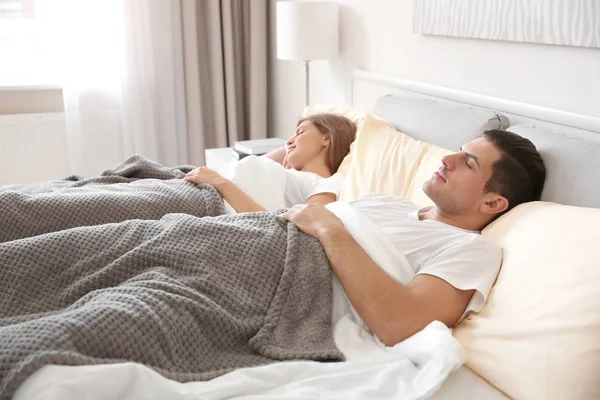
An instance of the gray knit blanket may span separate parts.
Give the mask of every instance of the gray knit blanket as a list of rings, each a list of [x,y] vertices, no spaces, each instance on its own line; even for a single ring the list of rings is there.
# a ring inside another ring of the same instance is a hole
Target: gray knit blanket
[[[0,244],[0,398],[7,400],[27,377],[45,364],[86,365],[132,361],[146,365],[167,377],[181,382],[210,379],[237,368],[293,359],[332,361],[344,359],[332,338],[331,316],[332,294],[330,266],[320,243],[274,213],[252,213],[200,218],[184,214],[170,214],[159,220],[134,220],[118,223],[76,228]]]
[[[223,200],[210,185],[198,185],[181,180],[194,167],[190,166],[166,167],[138,155],[132,157],[115,167],[104,171],[99,177],[89,179],[73,176],[64,179],[37,184],[0,186],[0,243],[76,227],[124,221],[130,219],[158,219],[167,214],[179,212],[199,216],[216,216],[224,213]]]
[[[43,365],[90,365],[131,361],[144,364],[168,378],[183,382],[210,379],[237,368],[295,359],[338,361],[343,359],[332,338],[331,314],[332,290],[330,265],[320,243],[274,213],[256,213],[199,218],[191,214],[173,213],[156,220],[137,219],[57,230],[0,243],[0,399],[9,399],[24,380]],[[207,195],[202,210],[211,210],[218,215],[217,196]],[[195,190],[215,194],[209,187],[204,189],[185,183]]]

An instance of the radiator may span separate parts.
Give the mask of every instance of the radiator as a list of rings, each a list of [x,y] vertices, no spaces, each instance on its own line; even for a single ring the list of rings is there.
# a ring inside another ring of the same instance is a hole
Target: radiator
[[[63,178],[68,175],[67,152],[64,113],[40,113],[33,114],[0,115],[0,185],[19,183],[24,183]]]

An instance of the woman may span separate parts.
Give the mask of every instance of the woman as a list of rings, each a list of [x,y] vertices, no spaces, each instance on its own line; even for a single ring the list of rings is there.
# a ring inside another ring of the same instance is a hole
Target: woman
[[[286,143],[285,147],[274,151],[264,156],[283,165],[286,173],[285,196],[286,207],[291,207],[297,204],[306,203],[326,204],[336,201],[344,177],[336,172],[345,156],[346,156],[355,137],[356,129],[354,123],[345,117],[333,114],[316,114],[300,120],[293,135]],[[267,211],[235,184],[218,173],[206,167],[202,167],[188,173],[184,179],[198,184],[205,183],[212,185],[231,206],[237,213],[263,211]]]

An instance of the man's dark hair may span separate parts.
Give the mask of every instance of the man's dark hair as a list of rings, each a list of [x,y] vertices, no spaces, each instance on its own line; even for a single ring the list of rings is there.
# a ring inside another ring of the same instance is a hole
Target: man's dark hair
[[[492,166],[492,176],[487,182],[485,188],[486,192],[495,192],[505,197],[509,203],[507,211],[524,202],[540,200],[546,175],[546,168],[539,152],[531,141],[512,132],[494,129],[485,131],[482,136],[501,152],[501,157]]]

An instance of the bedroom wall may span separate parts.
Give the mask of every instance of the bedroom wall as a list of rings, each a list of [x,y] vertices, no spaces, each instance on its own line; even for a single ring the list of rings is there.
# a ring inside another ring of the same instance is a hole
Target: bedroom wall
[[[412,33],[412,0],[340,0],[340,56],[333,61],[319,61],[311,63],[311,102],[349,103],[351,70],[358,68],[399,77],[538,105],[592,116],[600,117],[600,50],[596,49],[418,35]],[[276,60],[274,36],[271,45],[271,101],[270,136],[287,137],[293,131],[296,119],[302,112],[304,105],[304,71],[300,62]],[[275,0],[271,0],[271,29],[275,33]]]

